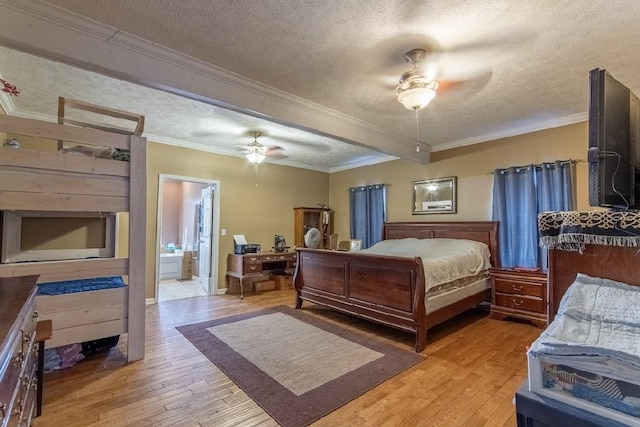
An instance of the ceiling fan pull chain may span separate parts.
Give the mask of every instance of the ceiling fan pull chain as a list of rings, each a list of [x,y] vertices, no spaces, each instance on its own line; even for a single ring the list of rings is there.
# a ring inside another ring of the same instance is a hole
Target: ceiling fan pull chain
[[[256,180],[255,186],[258,187],[258,163],[254,163],[255,169],[255,182]]]
[[[419,109],[417,108],[415,109],[416,119],[416,152],[420,152],[419,141]]]

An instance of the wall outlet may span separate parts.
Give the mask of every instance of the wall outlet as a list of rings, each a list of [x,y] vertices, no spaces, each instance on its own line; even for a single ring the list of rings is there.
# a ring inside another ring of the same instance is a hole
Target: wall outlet
[[[224,236],[226,235],[226,229],[221,229],[221,235]]]

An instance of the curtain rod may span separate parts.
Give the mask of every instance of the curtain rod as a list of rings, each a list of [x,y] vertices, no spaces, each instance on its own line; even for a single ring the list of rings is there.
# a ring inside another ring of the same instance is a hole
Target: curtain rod
[[[587,161],[583,159],[568,159],[570,160],[566,160],[558,161],[562,164],[566,164],[570,163],[574,164],[579,163],[583,163]],[[505,168],[496,168],[499,169],[504,170],[508,170],[512,168],[519,169],[524,169],[529,167],[532,166],[532,165],[525,165],[523,166],[513,166]],[[551,164],[556,162],[544,162],[542,163],[533,165],[536,168],[540,168],[545,164]],[[489,171],[491,172],[487,172],[487,174],[492,175],[496,172],[494,171]]]

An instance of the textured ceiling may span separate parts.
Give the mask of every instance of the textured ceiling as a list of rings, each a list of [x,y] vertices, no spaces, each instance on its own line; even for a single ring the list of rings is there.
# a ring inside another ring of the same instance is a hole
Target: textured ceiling
[[[404,109],[395,99],[394,87],[400,74],[409,68],[402,57],[409,49],[421,47],[431,51],[425,68],[443,83],[434,101],[420,113],[420,134],[423,141],[438,150],[586,119],[588,104],[588,71],[596,67],[605,68],[636,93],[640,93],[640,24],[640,2],[635,0],[601,1],[572,1],[402,0],[332,1],[290,0],[213,2],[206,0],[51,0],[47,2],[114,28],[114,35],[128,33],[370,124],[403,138],[416,138],[414,113]],[[128,93],[134,93],[139,101],[153,97],[120,83],[113,88],[119,90],[123,110],[143,109],[148,116],[148,132],[168,132],[167,137],[192,141],[193,133],[232,128],[239,137],[246,136],[248,127],[261,125],[247,122],[257,119],[183,101],[187,114],[175,117],[176,109],[161,109],[162,94],[149,106],[127,102]],[[88,82],[99,80],[101,76],[74,73],[57,68],[61,82],[70,76]],[[356,147],[354,152],[343,154],[349,163],[376,153]],[[318,168],[341,168],[341,161],[332,158]],[[154,124],[156,115],[158,122],[178,121],[170,130]],[[282,138],[304,139],[305,132],[293,131]],[[26,78],[32,70],[28,62],[17,72]],[[0,72],[6,79],[12,71],[2,60]],[[300,163],[312,163],[320,157],[300,155]],[[311,133],[303,142],[312,144],[319,139]],[[320,143],[342,145],[337,140],[324,138]],[[299,161],[292,147],[286,147],[292,160]],[[263,125],[265,132],[288,131]],[[283,144],[265,139],[264,144]],[[366,146],[367,140],[353,141]],[[90,69],[90,60],[81,65]]]
[[[258,141],[268,147],[277,146],[283,148],[277,152],[286,157],[273,162],[322,171],[379,161],[390,157],[380,153],[354,145],[317,135],[248,115],[235,113],[229,110],[162,91],[116,79],[24,53],[0,47],[0,75],[20,89],[20,96],[11,99],[15,105],[17,115],[56,120],[59,96],[91,102],[100,105],[144,115],[145,119],[144,135],[150,140],[184,146],[231,155],[243,155],[244,147],[253,141],[250,131],[258,131],[263,134]],[[113,127],[132,129],[131,123],[71,110],[68,117]]]

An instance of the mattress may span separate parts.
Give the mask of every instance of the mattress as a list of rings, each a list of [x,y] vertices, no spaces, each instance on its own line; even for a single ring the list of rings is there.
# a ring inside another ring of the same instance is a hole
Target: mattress
[[[52,282],[38,284],[37,295],[57,295],[89,291],[101,290],[114,288],[127,287],[121,276],[114,276],[112,277],[106,277],[82,279],[66,281]]]
[[[491,284],[489,278],[482,278],[469,284],[462,286],[446,289],[444,291],[432,294],[428,292],[426,299],[425,299],[426,313],[429,314],[439,309],[470,296],[491,288]]]
[[[490,267],[490,251],[486,244],[472,240],[440,238],[428,239],[406,238],[384,240],[367,249],[361,251],[359,253],[400,257],[420,257],[422,261],[425,280],[425,290],[429,291],[434,288],[461,278],[470,277],[483,273]]]

